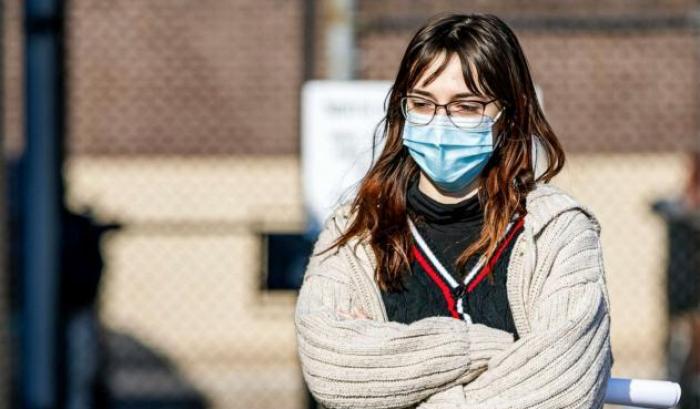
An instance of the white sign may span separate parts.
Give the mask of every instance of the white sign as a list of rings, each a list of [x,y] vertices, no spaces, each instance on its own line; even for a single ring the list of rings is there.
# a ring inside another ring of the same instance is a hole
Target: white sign
[[[372,81],[366,80],[350,81],[314,80],[305,83],[302,90],[301,141],[302,181],[305,204],[314,223],[322,223],[340,202],[354,197],[360,180],[368,171],[372,162],[372,148],[375,129],[385,115],[384,104],[392,84],[392,81]],[[383,123],[378,131],[375,158],[379,156],[383,145]]]

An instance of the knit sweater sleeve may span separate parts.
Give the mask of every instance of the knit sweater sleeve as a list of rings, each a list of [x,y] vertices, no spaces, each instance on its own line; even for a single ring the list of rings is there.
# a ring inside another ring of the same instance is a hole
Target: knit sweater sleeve
[[[342,254],[336,251],[318,255],[318,251],[326,248],[337,234],[327,225],[317,242],[298,295],[295,311],[295,323],[298,353],[305,382],[315,399],[328,408],[396,408],[413,407],[436,392],[471,381],[484,371],[490,358],[513,343],[513,334],[479,324],[474,325],[449,317],[430,317],[408,324],[362,319],[353,319],[337,313],[350,310],[355,306],[362,306],[361,299]]]
[[[486,371],[473,381],[463,386],[463,393],[437,394],[419,405],[419,409],[479,409],[506,408],[511,409],[602,408],[613,361],[610,343],[609,303],[603,267],[603,259],[598,226],[593,226],[584,212],[565,212],[548,232],[553,242],[560,243],[551,254],[539,254],[538,257],[552,257],[540,294],[534,299],[532,313],[529,319],[531,330],[491,360]],[[558,236],[561,241],[552,239]]]

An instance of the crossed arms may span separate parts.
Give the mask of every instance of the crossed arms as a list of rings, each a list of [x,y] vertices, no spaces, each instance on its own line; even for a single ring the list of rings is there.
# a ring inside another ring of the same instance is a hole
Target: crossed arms
[[[603,272],[599,233],[582,212],[570,211],[555,220],[542,234],[560,234],[560,244],[550,256],[549,272],[528,314],[531,330],[515,342],[510,333],[480,324],[471,324],[449,317],[430,317],[408,324],[349,318],[342,312],[351,310],[360,301],[342,258],[335,255],[312,256],[297,301],[295,316],[298,350],[304,378],[313,396],[327,408],[402,408],[417,407],[421,409],[532,408],[601,408],[612,361],[609,342],[609,311]],[[314,252],[325,248],[336,234],[328,225],[319,238]]]

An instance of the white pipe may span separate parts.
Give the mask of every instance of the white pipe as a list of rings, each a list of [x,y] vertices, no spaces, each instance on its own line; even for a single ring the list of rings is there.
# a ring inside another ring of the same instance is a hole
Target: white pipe
[[[666,381],[643,379],[617,378],[611,377],[608,382],[605,399],[605,403],[635,407],[646,408],[671,408],[678,404],[681,396],[681,389],[679,384],[674,382]]]

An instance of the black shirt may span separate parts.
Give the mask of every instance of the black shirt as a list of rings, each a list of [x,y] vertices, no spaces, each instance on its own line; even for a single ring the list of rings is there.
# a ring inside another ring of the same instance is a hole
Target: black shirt
[[[429,197],[418,189],[418,177],[410,183],[407,193],[407,212],[422,237],[440,262],[459,283],[463,282],[464,277],[478,260],[480,254],[476,254],[469,259],[462,272],[457,272],[454,264],[458,256],[470,243],[478,238],[483,222],[483,209],[476,195],[454,204],[442,204]],[[406,270],[403,275],[403,282],[406,289],[398,292],[381,291],[389,320],[408,323],[427,317],[436,316],[452,316],[448,308],[448,301],[438,285],[413,257],[412,265],[413,274]],[[517,340],[517,335],[507,298],[506,285],[508,260],[517,236],[514,236],[497,261],[491,274],[494,279],[493,285],[488,278],[484,279],[466,296],[464,308],[474,322],[513,333]]]

